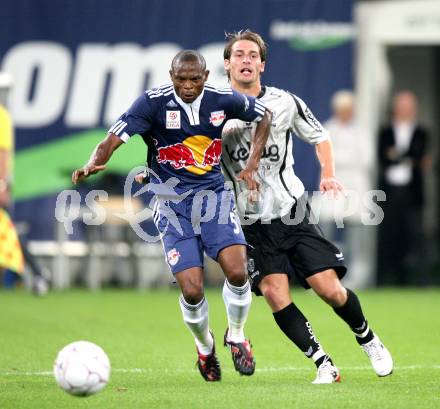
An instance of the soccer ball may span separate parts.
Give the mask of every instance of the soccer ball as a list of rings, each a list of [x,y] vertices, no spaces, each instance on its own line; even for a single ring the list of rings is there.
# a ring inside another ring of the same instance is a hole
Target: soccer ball
[[[54,364],[54,374],[56,381],[61,388],[70,394],[80,396],[88,396],[96,393],[102,390],[108,382],[111,370],[109,358],[103,350],[97,345],[87,341],[79,341],[68,344],[58,354]]]

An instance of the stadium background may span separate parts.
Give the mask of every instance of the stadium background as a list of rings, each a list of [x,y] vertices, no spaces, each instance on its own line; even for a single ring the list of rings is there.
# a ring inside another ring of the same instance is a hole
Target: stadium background
[[[3,2],[0,30],[0,68],[14,76],[14,85],[9,97],[9,107],[15,121],[16,143],[14,193],[15,198],[14,219],[28,225],[28,238],[32,241],[51,241],[55,239],[58,225],[54,216],[56,196],[61,190],[71,188],[70,171],[84,162],[91,148],[104,134],[106,129],[142,90],[168,81],[169,61],[177,51],[184,48],[196,48],[206,56],[211,73],[210,81],[220,85],[226,82],[222,66],[222,52],[225,32],[248,28],[260,32],[269,44],[269,61],[264,77],[265,82],[291,91],[302,97],[322,122],[330,116],[329,98],[336,90],[355,87],[361,94],[360,116],[372,139],[366,142],[366,149],[374,149],[375,134],[379,121],[384,118],[389,95],[393,90],[407,86],[415,88],[422,93],[422,118],[431,129],[437,129],[439,83],[434,73],[439,64],[437,48],[417,45],[407,52],[404,47],[391,47],[387,59],[387,69],[376,71],[361,70],[356,64],[356,57],[362,61],[362,33],[366,27],[356,25],[355,19],[364,21],[369,20],[356,7],[360,4],[381,4],[381,2],[356,2],[352,0],[281,0],[202,2],[194,0],[180,1],[150,1],[134,0],[127,2],[108,0],[97,2],[82,0],[65,2],[19,0]],[[310,191],[317,188],[318,165],[314,158],[313,148],[295,139],[295,157],[302,158],[296,165],[296,171]],[[112,160],[109,170],[123,176],[133,167],[144,163],[144,151],[140,139],[119,151]],[[428,220],[432,254],[436,252],[437,217],[436,180],[432,174]],[[413,71],[432,81],[434,86],[422,85]],[[83,239],[81,228],[77,225],[69,239]],[[372,187],[374,187],[374,161],[372,164]],[[422,3],[432,6],[436,2],[426,1]],[[368,54],[362,63],[368,65]],[[370,89],[382,88],[374,94]],[[415,51],[417,58],[410,60]],[[355,54],[356,44],[361,45]],[[97,177],[93,182],[100,185]]]

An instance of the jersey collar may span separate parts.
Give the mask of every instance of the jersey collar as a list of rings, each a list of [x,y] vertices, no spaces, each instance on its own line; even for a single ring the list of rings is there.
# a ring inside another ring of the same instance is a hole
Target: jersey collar
[[[257,97],[257,98],[261,98],[265,95],[266,91],[266,87],[267,86],[263,85],[261,86],[261,90]]]
[[[178,104],[183,108],[187,115],[190,125],[200,125],[200,119],[199,115],[201,102],[204,95],[204,88],[201,93],[193,102],[189,104],[184,102],[176,93],[173,88],[174,97]]]
[[[189,103],[184,102],[176,93],[174,89],[173,90],[174,96],[176,100],[184,109],[187,108],[191,108],[198,111],[200,107],[202,98],[203,98],[205,89],[203,89],[201,93],[193,102],[188,104]]]

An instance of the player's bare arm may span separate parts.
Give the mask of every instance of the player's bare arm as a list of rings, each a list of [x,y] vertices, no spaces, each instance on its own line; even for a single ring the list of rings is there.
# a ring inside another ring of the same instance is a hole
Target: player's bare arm
[[[257,124],[256,131],[251,143],[250,149],[250,153],[246,168],[241,171],[236,179],[245,181],[250,191],[255,191],[259,189],[259,184],[256,178],[260,160],[269,135],[272,118],[272,113],[270,110],[266,109],[262,120]]]
[[[109,160],[113,152],[123,143],[120,137],[112,133],[108,133],[105,139],[100,142],[95,148],[91,155],[89,160],[87,164],[81,168],[74,171],[72,175],[72,182],[75,184],[93,174],[95,174],[105,169],[106,168],[106,164]]]
[[[333,197],[338,197],[340,193],[344,193],[344,188],[342,184],[336,179],[335,172],[333,146],[330,138],[324,141],[316,145],[316,151],[321,167],[321,174],[320,191],[324,192],[328,192]]]

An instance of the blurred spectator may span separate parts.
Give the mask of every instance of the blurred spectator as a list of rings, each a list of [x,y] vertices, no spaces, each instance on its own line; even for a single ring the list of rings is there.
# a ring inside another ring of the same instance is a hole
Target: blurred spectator
[[[380,183],[382,189],[386,192],[387,200],[384,204],[385,217],[380,229],[378,256],[379,268],[378,284],[404,285],[413,284],[428,284],[427,267],[423,253],[425,239],[423,229],[423,210],[425,201],[424,192],[424,176],[431,160],[427,153],[429,136],[427,131],[418,123],[417,100],[415,95],[408,91],[401,91],[394,96],[393,102],[391,123],[379,132],[379,149]],[[419,278],[415,276],[416,272],[420,274]]]
[[[11,285],[16,274],[22,273],[23,269],[23,258],[15,228],[10,219],[7,210],[10,204],[10,189],[13,145],[13,135],[12,122],[9,114],[4,104],[5,97],[12,81],[10,76],[4,73],[0,73],[0,267],[4,274],[4,280],[5,286]]]
[[[7,208],[10,203],[10,188],[11,168],[12,166],[11,159],[13,148],[13,135],[12,122],[9,114],[5,106],[5,101],[7,93],[12,81],[10,75],[0,72],[0,207]]]
[[[46,294],[48,287],[46,280],[43,276],[41,268],[32,255],[20,243],[14,225],[10,219],[8,212],[12,200],[11,193],[12,172],[14,147],[14,137],[12,121],[9,113],[6,108],[6,100],[7,94],[12,84],[12,78],[9,74],[0,72],[0,270],[3,270],[5,286],[13,287],[18,278],[18,274],[23,273],[23,255],[33,274],[32,288],[36,294],[41,295]]]
[[[332,117],[323,124],[332,138],[335,161],[336,176],[344,186],[347,196],[339,199],[323,198],[321,212],[321,225],[326,236],[331,240],[337,241],[339,247],[343,250],[349,273],[344,279],[344,284],[354,288],[364,287],[369,284],[369,253],[365,250],[370,241],[366,229],[361,223],[361,197],[368,189],[370,176],[368,167],[370,158],[363,146],[363,141],[365,137],[356,123],[355,116],[355,98],[353,92],[349,90],[339,90],[333,96],[331,100]]]

